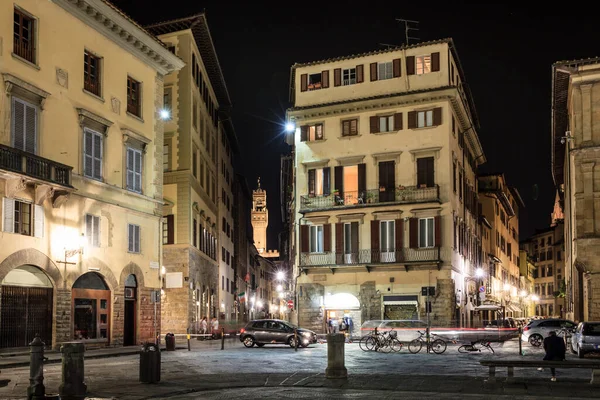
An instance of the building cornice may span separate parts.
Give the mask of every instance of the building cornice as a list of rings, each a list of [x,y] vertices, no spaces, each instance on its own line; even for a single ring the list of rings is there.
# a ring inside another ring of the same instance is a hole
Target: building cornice
[[[51,0],[55,3],[114,42],[125,50],[138,57],[163,75],[180,69],[185,65],[183,61],[167,49],[163,44],[116,9],[103,0]]]

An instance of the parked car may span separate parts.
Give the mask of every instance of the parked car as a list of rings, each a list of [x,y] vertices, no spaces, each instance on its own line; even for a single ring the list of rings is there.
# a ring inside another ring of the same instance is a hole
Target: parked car
[[[302,347],[306,347],[310,344],[317,342],[317,337],[315,332],[306,329],[300,328],[286,321],[273,319],[262,319],[250,321],[244,328],[240,329],[240,341],[248,348],[255,346],[262,347],[266,344],[286,344],[291,347],[295,347],[294,329],[296,330],[299,341],[298,345]]]
[[[548,337],[550,331],[557,331],[564,327],[570,330],[574,330],[576,326],[575,323],[569,320],[561,319],[542,319],[538,320],[532,320],[528,325],[523,328],[523,333],[521,339],[523,341],[529,342],[533,346],[538,347],[542,345],[544,338]]]
[[[579,358],[584,358],[585,353],[600,353],[600,322],[582,322],[577,327],[571,338],[571,346],[572,352],[577,354]]]

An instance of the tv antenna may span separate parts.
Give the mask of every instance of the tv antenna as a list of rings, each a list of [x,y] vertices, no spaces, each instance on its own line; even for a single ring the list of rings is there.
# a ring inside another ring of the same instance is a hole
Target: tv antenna
[[[409,45],[411,39],[417,41],[421,39],[417,37],[410,36],[410,31],[418,31],[419,29],[418,27],[419,21],[410,20],[398,18],[395,19],[398,21],[404,23],[405,29],[405,45]]]

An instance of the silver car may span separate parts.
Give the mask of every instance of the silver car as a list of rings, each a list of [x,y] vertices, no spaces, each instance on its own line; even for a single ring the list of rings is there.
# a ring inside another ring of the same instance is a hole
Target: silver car
[[[528,325],[523,328],[522,341],[528,342],[533,346],[538,347],[542,345],[544,338],[548,337],[550,332],[554,331],[558,332],[562,328],[566,328],[570,330],[574,330],[576,325],[571,321],[563,319],[541,319],[539,320],[532,320]]]
[[[584,358],[585,353],[591,353],[593,352],[600,353],[600,322],[582,322],[577,327],[571,338],[572,352],[577,354],[579,358]]]

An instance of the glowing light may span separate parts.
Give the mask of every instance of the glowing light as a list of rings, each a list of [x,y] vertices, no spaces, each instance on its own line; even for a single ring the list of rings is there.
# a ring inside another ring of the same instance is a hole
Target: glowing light
[[[165,266],[162,266],[161,269],[161,275],[165,275],[166,274],[166,270]]]
[[[285,125],[285,131],[289,133],[291,133],[295,131],[295,125],[291,122],[287,122]]]
[[[79,239],[79,249],[82,250],[83,250],[86,244],[87,244],[87,240],[86,236],[82,233]]]
[[[484,273],[483,269],[481,268],[477,268],[475,272],[475,275],[478,277],[483,277]]]
[[[170,115],[171,115],[170,111],[166,109],[162,109],[161,111],[160,109],[160,118],[164,120],[166,120],[170,119]]]
[[[281,284],[279,284],[278,286],[277,284],[276,291],[278,292],[282,292],[283,290],[283,288]]]
[[[539,300],[539,297],[536,295],[532,295],[531,298],[531,300],[535,302]]]
[[[279,298],[282,299],[284,298],[284,293],[282,292],[279,293]]]
[[[262,308],[263,304],[261,301],[258,301],[256,304],[256,305],[258,308]]]
[[[504,291],[510,291],[511,289],[511,285],[507,283],[505,284],[504,285]]]
[[[525,297],[528,295],[527,291],[525,290],[523,290],[520,292],[520,296]]]
[[[285,277],[285,275],[283,271],[278,271],[276,275],[276,279],[279,280],[283,280]]]

